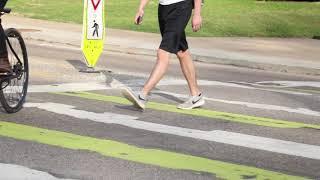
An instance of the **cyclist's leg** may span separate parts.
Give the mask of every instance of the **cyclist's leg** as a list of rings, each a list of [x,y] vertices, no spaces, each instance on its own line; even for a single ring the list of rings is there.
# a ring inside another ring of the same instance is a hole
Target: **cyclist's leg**
[[[5,36],[3,28],[1,24],[1,19],[0,21],[0,57],[8,56],[7,55],[7,51],[5,39]]]
[[[10,64],[8,58],[8,54],[6,44],[6,39],[4,31],[0,20],[0,73],[9,72],[11,69]]]

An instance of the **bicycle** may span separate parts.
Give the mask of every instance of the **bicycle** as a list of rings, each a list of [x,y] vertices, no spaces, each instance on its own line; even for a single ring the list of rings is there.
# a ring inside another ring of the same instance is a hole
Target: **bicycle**
[[[28,86],[29,74],[28,57],[25,43],[19,31],[14,28],[11,28],[4,30],[8,54],[9,61],[11,65],[11,71],[7,73],[0,74],[0,101],[4,110],[8,113],[13,113],[17,112],[22,109],[24,103],[26,98]],[[12,11],[8,8],[4,8],[0,10],[0,26],[2,26],[1,21],[1,16],[8,14]]]

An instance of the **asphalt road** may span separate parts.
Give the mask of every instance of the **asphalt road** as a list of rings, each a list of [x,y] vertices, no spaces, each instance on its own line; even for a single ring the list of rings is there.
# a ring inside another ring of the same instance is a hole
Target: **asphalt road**
[[[173,58],[167,75],[152,93],[148,107],[143,113],[131,106],[121,95],[121,87],[128,86],[137,91],[142,86],[155,61],[154,57],[104,51],[96,69],[101,73],[82,73],[78,71],[85,67],[81,51],[75,47],[50,44],[43,42],[27,41],[31,67],[30,71],[31,75],[28,97],[24,109],[15,114],[1,113],[0,130],[0,179],[146,179],[293,179],[320,179],[320,77],[297,76],[290,74],[273,73],[234,67],[200,63],[196,63],[200,85],[205,95],[207,103],[203,108],[191,111],[179,111],[174,106],[184,101],[188,95],[188,89],[184,80],[177,60]]]

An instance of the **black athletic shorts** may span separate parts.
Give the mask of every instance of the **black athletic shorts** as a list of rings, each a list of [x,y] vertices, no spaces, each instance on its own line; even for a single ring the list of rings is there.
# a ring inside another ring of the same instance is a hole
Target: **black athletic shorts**
[[[162,37],[162,41],[159,48],[168,52],[176,54],[180,51],[186,51],[188,48],[188,44],[186,38],[185,29],[190,19],[192,13],[193,5],[192,0],[186,0],[184,1],[169,5],[163,5],[159,4],[158,15],[159,25]]]
[[[8,0],[0,0],[0,9],[2,10],[5,6]]]

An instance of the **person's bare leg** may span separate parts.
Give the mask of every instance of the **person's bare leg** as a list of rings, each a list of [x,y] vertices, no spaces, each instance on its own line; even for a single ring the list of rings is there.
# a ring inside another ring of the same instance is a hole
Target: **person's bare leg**
[[[149,95],[148,94],[156,85],[162,78],[166,72],[168,68],[169,62],[169,53],[161,49],[159,49],[157,55],[157,62],[154,67],[149,77],[142,90],[143,95],[145,96]]]
[[[192,59],[190,52],[188,50],[186,51],[180,51],[177,53],[177,57],[179,58],[181,69],[183,73],[186,80],[187,80],[190,92],[192,96],[196,96],[199,95],[200,91],[197,82],[195,67],[193,62]]]

